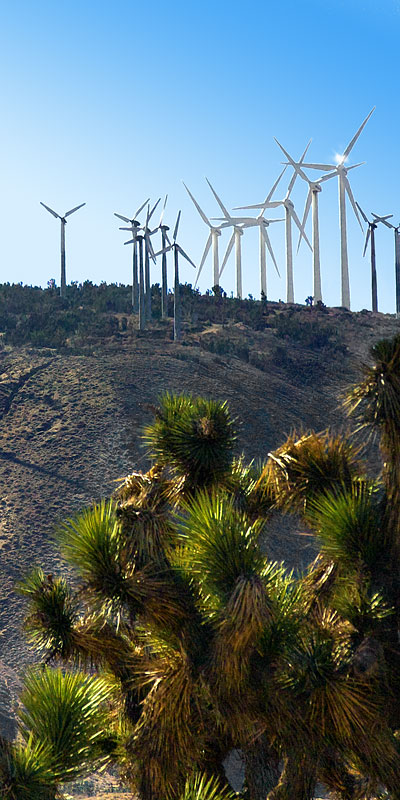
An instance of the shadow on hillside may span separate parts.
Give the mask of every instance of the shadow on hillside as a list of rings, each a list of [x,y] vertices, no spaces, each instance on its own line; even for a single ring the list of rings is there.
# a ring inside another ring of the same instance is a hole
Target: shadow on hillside
[[[43,474],[50,476],[67,484],[83,491],[90,491],[83,481],[79,481],[72,478],[69,478],[52,469],[48,469],[38,464],[33,463],[18,457],[13,452],[0,449],[0,459],[11,462]]]

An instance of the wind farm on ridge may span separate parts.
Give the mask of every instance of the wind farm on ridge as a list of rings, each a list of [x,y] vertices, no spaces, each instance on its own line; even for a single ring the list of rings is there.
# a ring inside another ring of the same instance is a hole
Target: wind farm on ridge
[[[132,237],[123,244],[132,244],[132,310],[138,313],[138,328],[143,331],[152,317],[150,263],[156,264],[157,257],[162,256],[161,277],[161,315],[164,320],[167,315],[167,254],[171,251],[174,255],[174,338],[179,339],[181,334],[179,288],[179,261],[181,257],[197,270],[194,284],[195,288],[211,251],[211,286],[216,289],[220,286],[220,280],[234,249],[235,257],[235,296],[243,299],[246,268],[243,261],[242,236],[248,229],[257,228],[259,239],[259,282],[261,300],[271,299],[268,290],[268,278],[270,263],[280,278],[281,273],[268,231],[271,225],[284,223],[286,260],[284,271],[286,282],[286,303],[295,303],[294,285],[295,259],[293,244],[293,224],[298,232],[297,254],[303,241],[309,253],[312,266],[312,283],[304,288],[304,293],[310,295],[315,304],[323,302],[323,276],[321,272],[321,250],[319,229],[320,195],[326,182],[333,178],[338,177],[339,204],[341,307],[351,309],[347,222],[347,205],[352,211],[362,231],[362,219],[367,226],[363,256],[370,245],[371,277],[371,307],[374,312],[378,311],[378,273],[376,261],[375,231],[380,223],[395,232],[395,266],[393,279],[396,301],[396,315],[400,317],[400,227],[391,224],[392,213],[382,216],[372,213],[371,221],[354,197],[348,176],[349,171],[359,167],[365,162],[348,165],[348,158],[373,112],[373,108],[356,131],[341,155],[336,158],[336,163],[309,162],[305,161],[311,142],[309,141],[297,162],[277,139],[275,140],[284,159],[279,175],[262,202],[234,207],[234,211],[258,211],[257,216],[235,216],[230,213],[210,181],[205,178],[223,217],[208,217],[188,186],[184,186],[201,219],[209,230],[202,256],[198,266],[176,240],[181,216],[179,210],[171,241],[168,235],[169,227],[163,222],[168,195],[164,201],[159,222],[153,228],[149,225],[162,198],[151,207],[149,197],[138,207],[132,218],[114,212],[116,217],[129,225],[119,227],[123,231],[129,231]],[[61,221],[61,268],[60,295],[65,295],[66,277],[65,232],[66,218],[86,204],[81,204],[66,212],[63,217],[42,202],[44,208]],[[303,212],[296,210],[290,195],[297,180],[308,188]],[[232,231],[223,258],[220,260],[219,239],[224,229]],[[157,232],[161,232],[161,248],[157,251],[151,239]],[[312,231],[310,239],[305,231],[311,209]],[[138,217],[146,210],[145,222],[141,222]],[[273,217],[270,213],[283,212],[285,216]],[[290,178],[285,191],[284,178],[289,174]],[[315,177],[317,171],[323,174]]]

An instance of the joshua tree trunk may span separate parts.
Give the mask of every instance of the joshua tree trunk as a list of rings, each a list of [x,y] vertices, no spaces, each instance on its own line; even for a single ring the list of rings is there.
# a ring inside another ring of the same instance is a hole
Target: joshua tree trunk
[[[316,759],[312,757],[312,754],[308,754],[299,750],[291,752],[289,756],[285,758],[284,768],[278,784],[268,795],[268,800],[311,800],[314,796],[314,792],[316,780]]]
[[[243,749],[243,753],[245,762],[245,782],[248,793],[249,800],[266,800],[268,793],[276,787],[280,775],[278,767],[279,760],[276,753],[270,746],[265,735],[263,735],[254,742]]]

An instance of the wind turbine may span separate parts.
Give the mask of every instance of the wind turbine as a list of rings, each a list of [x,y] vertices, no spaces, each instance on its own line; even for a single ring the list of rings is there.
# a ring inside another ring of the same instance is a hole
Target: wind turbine
[[[167,294],[168,290],[167,281],[167,265],[166,252],[163,252],[162,257],[162,278],[161,301],[161,315],[162,319],[167,319],[168,303]],[[162,241],[162,250],[165,250],[167,243],[170,244],[167,232],[169,229],[168,225],[162,224],[168,195],[166,195],[158,227],[161,231]]]
[[[145,272],[145,295],[146,317],[149,321],[152,315],[151,308],[151,293],[150,270],[150,256],[155,264],[155,257],[154,252],[150,238],[158,229],[158,228],[151,230],[148,226],[150,220],[161,199],[160,197],[151,210],[149,204],[147,209],[146,222],[144,228],[145,267],[144,265]]]
[[[60,296],[64,298],[66,291],[66,266],[65,243],[65,226],[67,221],[66,218],[85,205],[87,203],[83,203],[75,207],[68,211],[62,216],[46,205],[41,200],[40,203],[48,212],[61,221],[61,271],[60,292]]]
[[[260,270],[260,280],[261,298],[267,298],[267,284],[266,261],[266,247],[268,250],[278,275],[280,278],[280,274],[267,231],[268,225],[278,222],[284,221],[284,218],[276,219],[268,219],[264,218],[262,212],[256,217],[230,217],[230,221],[225,222],[227,225],[231,225],[233,220],[236,225],[240,225],[244,229],[250,227],[259,227]]]
[[[339,189],[339,207],[341,242],[341,305],[345,308],[350,309],[350,290],[348,261],[347,238],[346,201],[346,193],[349,199],[356,217],[362,230],[363,230],[355,202],[347,176],[348,170],[361,165],[359,164],[346,168],[345,163],[361,133],[372,114],[375,109],[375,106],[369,113],[347,146],[342,155],[339,156],[336,164],[303,164],[304,167],[322,170],[334,170],[328,174],[322,176],[317,182],[320,183],[334,177],[338,177]]]
[[[241,237],[243,234],[243,228],[239,225],[237,225],[235,221],[231,216],[219,197],[207,177],[207,182],[228,222],[229,226],[233,226],[233,232],[228,244],[219,273],[219,279],[224,269],[226,264],[234,244],[235,244],[236,283],[236,295],[240,300],[242,297],[242,272],[241,249]]]
[[[137,238],[136,240],[134,237],[132,273],[132,306],[134,311],[138,311],[139,297],[138,266]],[[135,229],[140,227],[140,222],[136,219],[140,213],[149,201],[149,197],[137,210],[133,218],[128,218],[115,212],[114,215],[121,220],[130,224],[130,228],[119,228],[122,230],[130,230],[133,234]]]
[[[219,277],[220,273],[219,266],[218,238],[221,234],[221,229],[230,225],[230,222],[217,226],[212,225],[212,224],[203,211],[184,182],[183,183],[184,186],[201,217],[210,230],[203,254],[201,259],[195,284],[196,285],[212,243],[213,261],[213,286],[219,286]]]
[[[376,261],[375,240],[375,231],[379,223],[380,222],[384,222],[394,215],[387,215],[384,217],[379,217],[373,213],[374,220],[370,221],[360,206],[358,202],[356,202],[357,207],[368,227],[365,242],[363,253],[364,257],[370,240],[371,254],[371,279],[372,301],[372,312],[378,312],[377,284]]]
[[[285,196],[282,201],[272,201],[271,199],[280,180],[286,169],[286,165],[263,203],[241,207],[234,210],[247,209],[260,209],[263,214],[269,208],[274,208],[279,206],[283,206],[285,210],[285,217],[286,223],[285,228],[286,250],[287,303],[294,303],[293,265],[292,226],[292,219],[300,231],[300,241],[303,237],[312,251],[312,247],[304,231],[304,225],[300,221],[295,210],[294,205],[290,198],[298,173],[296,170],[294,171]],[[306,154],[312,140],[310,140],[301,157],[299,164],[303,163]]]
[[[295,162],[275,137],[276,142],[288,160],[288,164],[292,166],[294,170],[308,185],[309,189],[302,221],[302,228],[304,229],[306,224],[310,208],[312,206],[312,240],[313,262],[313,297],[315,302],[322,301],[321,277],[320,256],[319,222],[318,196],[321,191],[320,181],[312,181],[302,169],[305,163]],[[299,235],[297,250],[298,252],[301,242],[302,236]]]
[[[196,266],[190,258],[176,241],[180,220],[181,212],[179,210],[173,234],[173,243],[164,248],[156,253],[154,257],[165,254],[172,249],[174,253],[174,340],[179,341],[181,337],[181,308],[180,297],[179,274],[179,253],[196,269]]]
[[[372,215],[376,221],[380,221],[389,228],[394,229],[395,247],[395,278],[396,300],[396,317],[400,318],[400,225],[395,226],[387,221],[388,217],[379,217],[373,213]]]
[[[135,226],[130,229],[128,228],[120,228],[123,230],[131,230],[133,238],[125,242],[124,245],[133,244],[135,250],[139,249],[139,264],[137,264],[137,255],[136,258],[136,266],[138,266],[138,324],[139,330],[144,330],[146,321],[145,297],[144,282],[143,255],[143,246],[144,236],[139,232],[143,230],[142,228]]]

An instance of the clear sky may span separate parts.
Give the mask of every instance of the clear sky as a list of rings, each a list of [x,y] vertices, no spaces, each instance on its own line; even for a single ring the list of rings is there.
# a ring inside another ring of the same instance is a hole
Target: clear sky
[[[195,3],[155,0],[151,3],[90,1],[4,0],[1,6],[0,57],[1,107],[0,280],[45,286],[52,276],[59,282],[59,223],[38,204],[40,200],[61,213],[85,201],[87,205],[69,219],[67,227],[67,279],[130,283],[131,247],[126,246],[113,211],[130,217],[144,199],[169,195],[165,221],[173,227],[178,209],[183,212],[178,240],[198,264],[209,232],[182,187],[183,178],[209,217],[219,216],[219,210],[205,180],[207,175],[228,208],[263,200],[280,171],[281,155],[273,139],[275,135],[296,159],[311,136],[310,161],[330,161],[343,150],[373,105],[377,107],[352,152],[349,163],[367,162],[349,174],[354,195],[366,213],[392,214],[396,226],[400,221],[398,150],[399,130],[398,72],[400,32],[400,3],[396,0],[289,0],[285,2],[218,0]],[[337,180],[327,181],[320,196],[321,257],[323,298],[328,305],[340,305],[340,276]],[[369,258],[362,256],[364,237],[348,205],[349,254],[352,309],[371,308]],[[381,311],[394,313],[394,233],[380,226],[376,233],[379,303]],[[259,295],[258,230],[247,230],[243,237],[244,294]],[[271,299],[285,298],[284,224],[280,222],[269,229],[282,279],[268,262],[268,294]],[[312,290],[312,256],[303,242],[295,264],[295,297],[301,303]],[[298,179],[292,197],[302,218],[307,186]],[[234,288],[233,252],[220,282],[229,294]],[[199,281],[202,291],[213,285],[210,254]],[[181,280],[193,282],[195,271],[182,261]],[[275,196],[280,200],[287,189],[287,176]],[[230,232],[219,238],[223,256]],[[159,280],[160,266],[153,269],[152,281]]]

